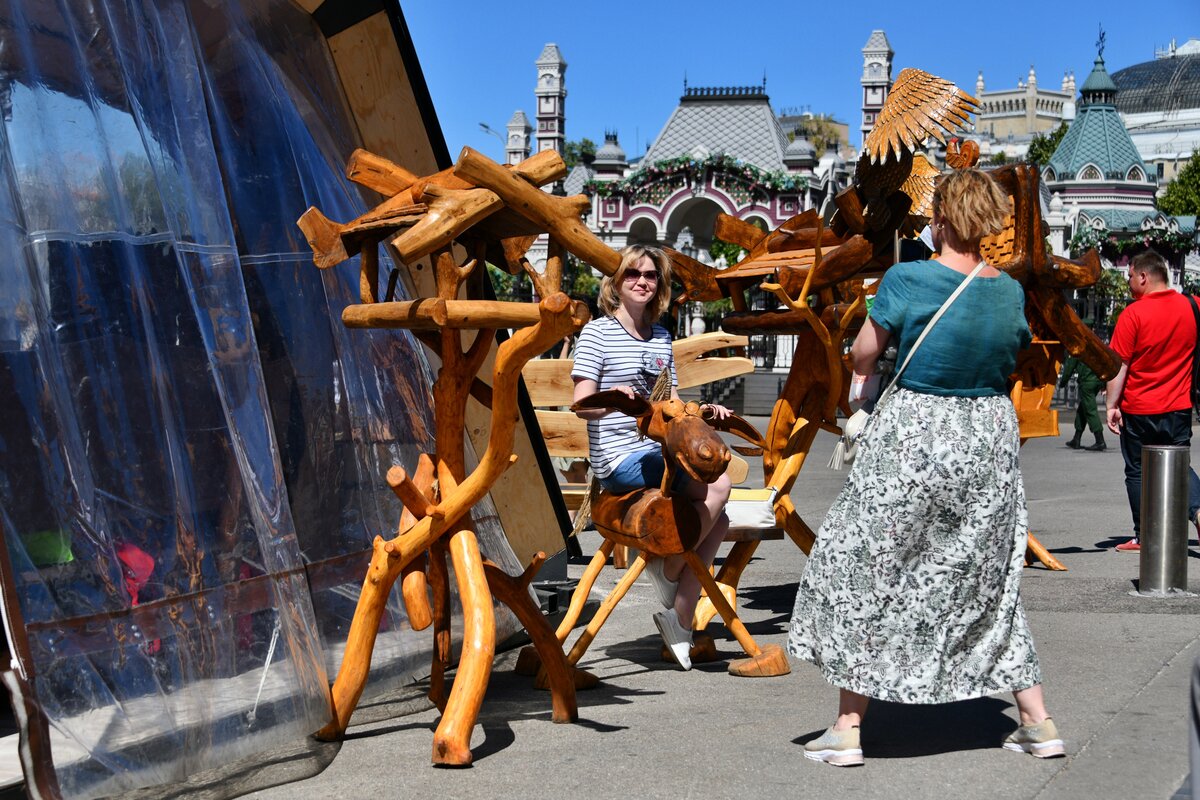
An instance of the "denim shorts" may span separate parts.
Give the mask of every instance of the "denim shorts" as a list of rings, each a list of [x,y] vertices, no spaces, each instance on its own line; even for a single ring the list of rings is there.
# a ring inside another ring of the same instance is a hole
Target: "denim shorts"
[[[641,488],[657,488],[661,486],[665,470],[665,461],[660,448],[637,451],[624,458],[608,476],[599,478],[599,482],[605,491],[617,494],[621,494]],[[681,470],[676,473],[672,486],[673,491],[680,491],[688,479],[685,473]]]

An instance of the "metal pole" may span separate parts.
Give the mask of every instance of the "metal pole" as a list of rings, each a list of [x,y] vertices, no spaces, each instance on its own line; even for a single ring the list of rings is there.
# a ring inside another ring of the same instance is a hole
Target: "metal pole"
[[[1142,467],[1143,475],[1141,500],[1140,567],[1139,594],[1161,596],[1187,590],[1187,530],[1188,526],[1187,507],[1190,450],[1184,446],[1144,446],[1142,450]]]

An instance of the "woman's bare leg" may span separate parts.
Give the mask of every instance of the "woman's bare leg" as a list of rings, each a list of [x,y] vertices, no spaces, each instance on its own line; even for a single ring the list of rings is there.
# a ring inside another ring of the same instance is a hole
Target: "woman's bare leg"
[[[839,689],[839,706],[838,717],[833,729],[840,731],[855,727],[859,727],[865,714],[870,698],[848,690]]]
[[[1034,725],[1044,720],[1049,716],[1045,707],[1042,685],[1038,684],[1032,687],[1014,692],[1014,697],[1018,707],[1021,725]]]
[[[709,567],[712,563],[728,529],[728,519],[724,511],[733,484],[727,475],[723,475],[712,484],[689,483],[686,491],[696,507],[700,521],[700,535],[695,551],[702,562]],[[701,590],[698,578],[685,568],[681,557],[670,557],[665,566],[665,573],[669,579],[679,581],[674,608],[682,625],[690,627]]]

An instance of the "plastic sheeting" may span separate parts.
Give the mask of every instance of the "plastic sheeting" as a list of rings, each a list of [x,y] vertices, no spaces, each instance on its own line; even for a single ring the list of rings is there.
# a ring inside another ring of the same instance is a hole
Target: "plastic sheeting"
[[[172,782],[305,737],[328,721],[327,686],[337,667],[374,535],[392,535],[401,509],[383,480],[387,468],[432,450],[431,374],[420,347],[406,332],[344,330],[341,309],[357,297],[357,263],[319,272],[294,221],[312,204],[336,219],[350,219],[365,210],[341,166],[356,141],[323,39],[309,16],[286,0],[3,0],[0,4],[0,445],[0,521],[7,550],[4,608],[19,684],[47,724],[54,775],[64,797],[93,797]],[[381,692],[426,670],[431,636],[410,631],[396,592],[380,632],[368,694]],[[514,572],[519,568],[487,503],[475,516],[485,553]],[[516,627],[502,615],[500,635]]]

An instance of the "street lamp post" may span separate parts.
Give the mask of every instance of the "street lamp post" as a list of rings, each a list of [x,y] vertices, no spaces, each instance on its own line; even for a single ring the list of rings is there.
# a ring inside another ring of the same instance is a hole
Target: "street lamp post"
[[[507,141],[504,135],[492,128],[487,124],[483,122],[478,123],[480,129],[484,132],[494,136],[500,140],[502,147],[502,156],[500,160],[502,162],[505,160]]]

